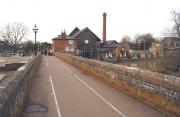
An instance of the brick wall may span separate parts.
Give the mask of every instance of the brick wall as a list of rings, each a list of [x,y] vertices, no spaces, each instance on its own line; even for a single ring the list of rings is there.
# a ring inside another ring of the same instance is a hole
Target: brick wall
[[[61,52],[59,51],[64,52],[66,47],[69,47],[69,40],[67,39],[61,39],[57,40],[53,40],[53,51],[56,52]],[[75,45],[76,48],[77,45],[77,40],[72,40],[74,45]]]
[[[55,52],[65,51],[65,49],[68,45],[68,41],[66,40],[53,40],[53,47]]]
[[[126,93],[147,104],[151,106],[161,112],[165,115],[167,116],[176,117],[180,116],[180,78],[174,76],[170,76],[157,73],[146,70],[139,69],[135,69],[119,65],[88,59],[57,53],[56,52],[56,56],[64,60],[65,61],[70,63],[81,69],[82,69],[98,77],[103,79],[118,89]]]

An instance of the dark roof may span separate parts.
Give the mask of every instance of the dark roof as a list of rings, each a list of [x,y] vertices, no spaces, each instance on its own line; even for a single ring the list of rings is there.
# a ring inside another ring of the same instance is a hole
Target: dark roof
[[[118,44],[119,49],[120,48],[124,48],[131,49],[129,45],[130,44],[126,42],[122,42]]]
[[[99,37],[98,37],[87,27],[81,30],[80,31],[77,27],[68,35],[66,35],[66,38],[62,38],[64,37],[62,35],[58,35],[58,36],[52,39],[53,40],[65,39],[73,40],[74,39],[78,39],[78,36],[85,32],[86,31],[90,32],[92,34],[96,37],[97,41],[101,41]]]
[[[64,39],[62,35],[58,35],[58,36],[52,39],[52,40],[56,40],[63,39],[73,40],[78,39],[71,36],[67,35],[66,34],[66,39],[65,37]]]
[[[81,30],[77,27],[69,34],[69,36],[73,36],[74,35],[79,31]]]
[[[99,51],[102,52],[108,52],[114,49],[115,48],[100,48]]]
[[[1,46],[2,44],[7,46],[9,44],[5,41],[0,41]]]
[[[0,40],[0,43],[4,43],[5,42]]]
[[[107,44],[111,44],[116,43],[116,44],[119,43],[115,40],[110,40],[106,41]]]
[[[83,32],[88,31],[94,35],[97,39],[97,41],[101,41],[99,37],[98,37],[87,27],[79,31],[75,34],[72,36],[76,38],[83,33]]]
[[[101,44],[101,47],[104,48],[114,48],[118,47],[118,42],[115,40],[110,40],[106,41],[106,42]]]

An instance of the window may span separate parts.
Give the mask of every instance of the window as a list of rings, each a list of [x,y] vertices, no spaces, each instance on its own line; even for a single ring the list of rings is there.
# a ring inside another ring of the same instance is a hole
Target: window
[[[176,42],[176,48],[179,48],[180,47],[180,43],[178,42]]]
[[[89,40],[85,40],[85,44],[88,44],[89,42]]]
[[[170,42],[170,48],[174,48],[175,46],[174,42]]]
[[[67,47],[66,46],[65,51],[69,51],[69,47]]]
[[[69,40],[69,44],[73,44],[73,40]]]
[[[112,57],[112,53],[110,51],[108,54],[109,57]]]
[[[111,52],[107,52],[105,57],[108,58],[108,57],[112,57],[112,53]]]
[[[166,43],[164,43],[164,47],[167,48],[168,46],[168,44]]]
[[[69,50],[71,51],[75,51],[75,46],[74,45],[70,45]]]

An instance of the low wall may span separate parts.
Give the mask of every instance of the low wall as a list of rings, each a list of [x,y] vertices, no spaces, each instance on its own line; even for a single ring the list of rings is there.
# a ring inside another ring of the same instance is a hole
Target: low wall
[[[178,77],[173,76],[165,75],[147,70],[138,69],[136,68],[132,68],[114,64],[98,61],[75,56],[67,55],[60,53],[56,53],[55,55],[63,60],[80,68],[87,72],[91,73],[99,78],[103,79],[108,82],[113,86],[126,93],[147,104],[148,104],[159,111],[163,113],[164,115],[169,116],[179,117],[180,115],[180,78]]]
[[[18,69],[13,77],[9,77],[5,78],[2,82],[0,82],[1,87],[0,90],[0,116],[3,117],[20,117],[23,115],[23,111],[26,100],[27,101],[29,89],[30,89],[32,82],[36,74],[38,67],[39,62],[40,64],[41,56],[39,55],[35,57],[27,63]]]

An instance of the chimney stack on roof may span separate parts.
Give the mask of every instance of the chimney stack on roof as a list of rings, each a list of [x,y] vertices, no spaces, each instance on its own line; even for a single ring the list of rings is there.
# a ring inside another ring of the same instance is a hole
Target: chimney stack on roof
[[[103,16],[103,36],[102,34],[103,43],[107,42],[106,41],[106,13],[104,11]]]
[[[61,32],[61,36],[63,36],[61,38],[65,39],[66,37],[66,32],[64,28],[64,31]]]

